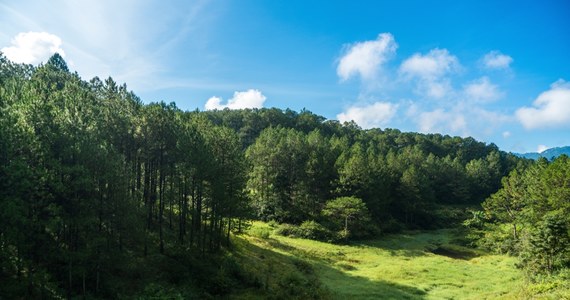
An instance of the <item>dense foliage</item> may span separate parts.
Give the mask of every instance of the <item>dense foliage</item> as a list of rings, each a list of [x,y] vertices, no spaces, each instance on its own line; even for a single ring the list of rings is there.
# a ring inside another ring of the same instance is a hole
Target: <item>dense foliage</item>
[[[13,64],[2,57],[0,63],[0,284],[1,294],[31,298],[82,295],[97,295],[101,297],[115,297],[124,290],[114,285],[120,277],[144,276],[155,252],[168,254],[171,259],[185,249],[198,253],[214,252],[228,242],[231,230],[237,227],[248,211],[244,191],[246,180],[246,167],[239,137],[232,129],[215,125],[200,114],[181,112],[174,104],[154,103],[145,105],[123,85],[119,86],[110,78],[104,81],[95,78],[88,82],[69,72],[65,63],[59,55],[55,55],[44,65],[37,67]],[[140,260],[150,262],[141,268],[137,265]]]
[[[475,214],[473,219],[466,222],[473,230],[478,243],[482,246],[498,252],[506,252],[520,256],[520,267],[526,270],[530,278],[534,280],[541,274],[551,275],[556,273],[567,272],[570,267],[570,159],[565,154],[550,162],[543,158],[525,168],[514,170],[502,180],[502,188],[487,199],[483,204],[484,214]]]
[[[405,228],[433,228],[450,222],[453,217],[445,214],[444,206],[478,204],[499,188],[501,179],[522,160],[473,139],[430,134],[405,133],[392,129],[363,130],[355,124],[327,120],[310,112],[273,109],[250,109],[234,111],[184,112],[173,104],[157,103],[144,104],[124,85],[117,85],[112,78],[83,80],[75,73],[70,73],[64,60],[57,53],[45,64],[38,67],[14,64],[0,55],[0,291],[8,297],[18,295],[30,298],[88,295],[109,298],[151,287],[141,277],[151,274],[174,284],[187,275],[210,293],[221,294],[228,292],[204,281],[217,276],[200,276],[205,269],[196,257],[211,257],[230,242],[231,231],[240,229],[245,219],[256,218],[300,225],[303,234],[330,237],[330,232],[365,232],[357,228],[379,228],[387,232]],[[561,229],[556,223],[544,224],[544,234]],[[547,196],[553,199],[568,197],[561,191]],[[133,286],[116,286],[120,282],[133,282]],[[507,222],[519,222],[507,213]]]

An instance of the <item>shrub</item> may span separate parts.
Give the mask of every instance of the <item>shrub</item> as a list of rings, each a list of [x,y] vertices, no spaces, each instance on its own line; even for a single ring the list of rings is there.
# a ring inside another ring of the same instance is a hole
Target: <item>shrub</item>
[[[304,221],[298,228],[298,235],[304,238],[323,241],[329,241],[333,239],[333,233],[328,229],[322,225],[315,221]]]
[[[336,240],[335,233],[331,231],[322,225],[315,221],[305,221],[299,226],[288,224],[280,224],[274,232],[279,235],[292,237],[299,238],[303,238],[315,240],[331,242]]]
[[[269,228],[261,227],[253,227],[249,230],[249,234],[258,238],[265,239],[269,238],[271,231]]]
[[[276,234],[283,236],[298,237],[298,226],[293,225],[284,223],[279,225],[278,225],[275,231]]]
[[[531,234],[528,239],[524,240],[521,255],[521,265],[528,273],[533,275],[538,274],[551,274],[555,271],[564,268],[570,260],[569,258],[570,238],[568,234],[568,225],[564,216],[560,214],[551,214],[546,216]]]

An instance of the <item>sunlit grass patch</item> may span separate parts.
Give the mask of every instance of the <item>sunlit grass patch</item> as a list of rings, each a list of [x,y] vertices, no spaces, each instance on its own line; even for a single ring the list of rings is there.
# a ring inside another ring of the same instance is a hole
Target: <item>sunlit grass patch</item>
[[[500,255],[492,255],[454,244],[454,232],[450,230],[432,231],[412,232],[382,237],[376,239],[345,244],[333,244],[304,239],[290,238],[273,234],[267,239],[252,238],[250,241],[261,248],[277,253],[285,257],[303,260],[313,267],[315,275],[330,292],[330,296],[335,299],[479,299],[518,299],[524,281],[522,274],[515,266],[516,258]],[[264,223],[254,223],[253,228],[258,226],[265,227]]]

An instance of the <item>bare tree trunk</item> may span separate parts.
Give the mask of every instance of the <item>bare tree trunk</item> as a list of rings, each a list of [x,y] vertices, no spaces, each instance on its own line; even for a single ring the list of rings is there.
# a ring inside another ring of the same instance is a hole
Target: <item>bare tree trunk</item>
[[[164,196],[165,180],[165,176],[162,174],[165,172],[160,172],[159,183],[159,190],[160,188],[159,197],[159,214],[158,218],[159,224],[159,249],[161,254],[165,253],[164,252],[164,244],[163,229],[163,225],[164,201]]]

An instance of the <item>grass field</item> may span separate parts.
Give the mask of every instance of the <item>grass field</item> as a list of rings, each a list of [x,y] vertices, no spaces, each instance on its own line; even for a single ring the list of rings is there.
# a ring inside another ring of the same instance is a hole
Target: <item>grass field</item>
[[[441,230],[426,232],[416,232],[387,236],[378,239],[342,245],[332,244],[303,239],[289,238],[272,234],[269,225],[262,223],[254,223],[249,235],[244,235],[236,239],[240,246],[237,255],[243,264],[253,274],[257,274],[259,283],[275,298],[282,298],[271,292],[290,285],[304,285],[322,289],[318,294],[285,294],[283,298],[291,297],[304,298],[322,297],[336,299],[515,299],[524,298],[521,293],[524,281],[522,273],[515,267],[516,259],[508,256],[485,254],[453,244],[454,235],[452,230]],[[235,298],[261,298],[268,295],[257,295],[244,291]]]

